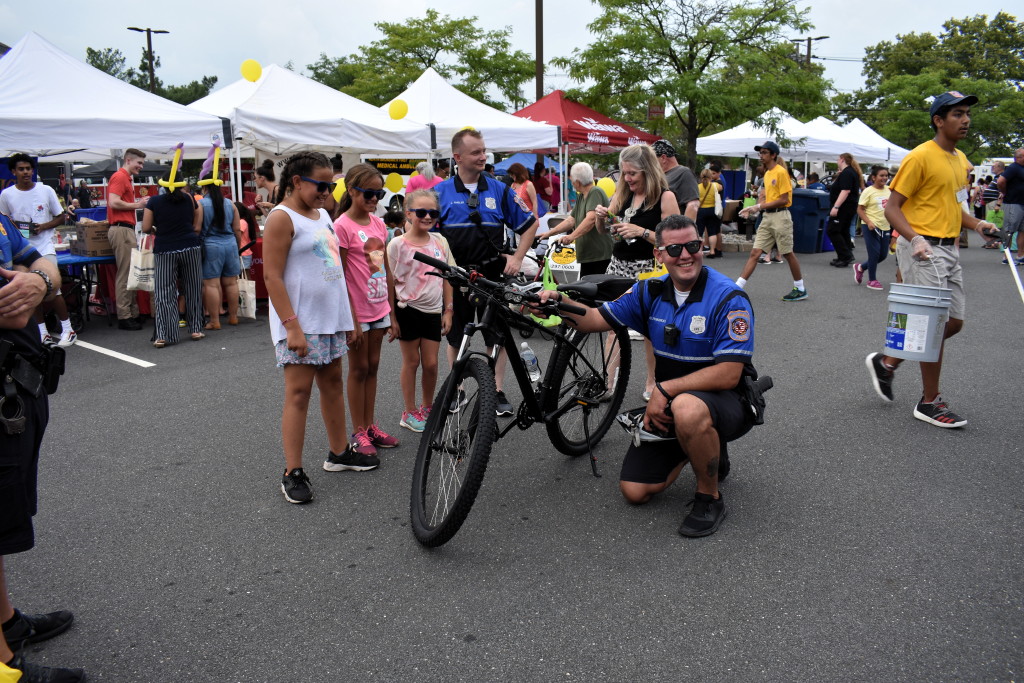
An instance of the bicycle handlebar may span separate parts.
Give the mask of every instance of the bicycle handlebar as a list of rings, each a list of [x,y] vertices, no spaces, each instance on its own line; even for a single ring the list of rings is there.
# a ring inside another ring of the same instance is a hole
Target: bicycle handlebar
[[[520,291],[504,284],[486,279],[474,271],[470,273],[458,266],[452,266],[445,262],[417,252],[413,254],[414,259],[438,269],[447,279],[456,279],[491,293],[498,293],[506,303],[519,304],[527,303],[538,304],[545,308],[577,315],[586,315],[587,309],[567,303],[549,301],[543,303],[537,295]]]

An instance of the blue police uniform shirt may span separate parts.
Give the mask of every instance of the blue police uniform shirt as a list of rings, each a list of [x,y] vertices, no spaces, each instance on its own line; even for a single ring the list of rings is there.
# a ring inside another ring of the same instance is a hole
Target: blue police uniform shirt
[[[437,229],[448,241],[455,261],[460,265],[479,265],[500,255],[504,244],[505,225],[520,235],[533,224],[535,217],[510,187],[484,174],[479,177],[476,195],[477,207],[471,207],[472,195],[456,173],[433,188],[438,195],[441,213]],[[479,222],[473,220],[474,211],[479,214]]]
[[[658,382],[669,380],[721,362],[751,363],[754,349],[754,319],[751,304],[744,291],[732,279],[704,266],[682,307],[677,306],[673,284],[667,275],[638,283],[616,300],[603,304],[599,310],[607,322],[614,327],[626,326],[642,333],[651,341],[656,359],[655,377]],[[674,344],[669,344],[665,334],[665,326],[673,324],[678,331]],[[658,293],[649,291],[650,283],[660,282],[652,286]]]
[[[29,266],[42,257],[22,234],[10,218],[0,213],[0,265],[5,269],[10,270],[14,264]],[[40,338],[36,328],[36,324],[31,318],[25,327],[18,330],[0,328],[0,340],[10,340],[14,345],[14,352],[29,355],[33,355],[40,350]],[[7,284],[6,280],[0,279],[0,287]]]

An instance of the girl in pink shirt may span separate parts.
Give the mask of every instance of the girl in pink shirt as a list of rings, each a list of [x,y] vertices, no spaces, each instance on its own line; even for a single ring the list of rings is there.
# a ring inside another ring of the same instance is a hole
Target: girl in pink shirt
[[[398,440],[385,432],[375,423],[374,416],[380,351],[385,333],[393,340],[400,333],[390,314],[391,308],[388,296],[392,276],[385,249],[388,235],[384,222],[374,213],[384,195],[382,175],[369,164],[360,164],[351,168],[345,177],[346,191],[340,202],[341,215],[334,224],[345,268],[345,275],[355,317],[363,332],[363,344],[349,351],[348,396],[349,408],[355,430],[352,441],[357,451],[366,455],[376,455],[376,448],[392,448],[399,444]]]
[[[455,266],[448,243],[441,234],[428,232],[436,225],[439,216],[437,195],[432,190],[417,190],[406,197],[407,232],[393,239],[388,246],[388,261],[393,264],[393,287],[390,293],[393,313],[399,325],[402,362],[400,377],[404,406],[400,426],[415,432],[422,432],[430,412],[438,373],[438,358],[441,336],[449,331],[452,321],[452,287],[447,281],[430,274],[435,268],[412,258],[418,252]],[[416,374],[422,366],[422,405],[416,402]]]

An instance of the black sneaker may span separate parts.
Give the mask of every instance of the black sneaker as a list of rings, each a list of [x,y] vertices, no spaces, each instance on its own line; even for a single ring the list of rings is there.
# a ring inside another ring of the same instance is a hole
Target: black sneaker
[[[12,660],[8,666],[23,673],[18,683],[79,683],[86,680],[85,671],[79,668],[72,669],[52,667],[47,667],[26,662],[21,653]]]
[[[889,402],[893,402],[894,398],[892,388],[892,383],[894,375],[894,371],[887,368],[882,361],[882,354],[876,352],[866,355],[865,364],[868,369],[875,391],[880,397]]]
[[[511,416],[513,413],[513,406],[508,400],[504,392],[499,390],[496,394],[496,407],[495,411],[497,416],[501,417],[506,416]]]
[[[52,613],[27,615],[15,610],[15,622],[10,626],[3,628],[3,635],[8,645],[12,651],[17,651],[25,644],[40,642],[54,637],[66,631],[71,627],[74,617],[70,611],[57,611]]]
[[[923,398],[917,405],[913,413],[916,418],[942,428],[958,428],[967,425],[967,420],[961,417],[949,409],[947,404],[943,401],[941,396],[937,396],[934,402],[930,403],[926,403]]]
[[[697,492],[693,504],[690,514],[685,518],[678,530],[679,535],[690,537],[701,537],[713,534],[725,518],[727,513],[721,493],[719,493],[719,498],[715,499],[709,495]]]
[[[380,462],[378,456],[365,454],[357,452],[351,443],[339,456],[330,451],[323,465],[324,470],[333,472],[346,471],[368,471],[377,468]]]
[[[304,504],[312,501],[313,497],[312,488],[308,477],[304,472],[302,468],[296,468],[283,476],[281,489],[287,501],[294,504]]]
[[[449,412],[454,413],[459,411],[460,409],[468,404],[468,399],[464,390],[460,388],[456,397],[453,398],[449,406]]]
[[[720,456],[718,471],[718,482],[721,483],[727,478],[731,470],[731,465],[727,451],[723,451]]]

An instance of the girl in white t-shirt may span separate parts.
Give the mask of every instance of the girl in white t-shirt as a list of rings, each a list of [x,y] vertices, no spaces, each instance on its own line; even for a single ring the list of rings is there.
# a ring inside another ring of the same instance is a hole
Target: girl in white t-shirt
[[[301,465],[308,405],[314,379],[320,392],[320,404],[330,449],[323,466],[326,471],[365,471],[377,467],[379,459],[358,453],[348,444],[340,357],[360,343],[361,333],[354,323],[338,241],[324,204],[333,188],[331,164],[323,154],[305,151],[288,159],[281,180],[286,198],[269,212],[264,229],[264,276],[270,301],[269,319],[278,366],[284,369],[285,393],[281,429],[286,466],[281,489],[290,503],[306,503],[312,501],[312,489]]]
[[[438,358],[441,336],[449,331],[452,321],[452,288],[448,281],[430,274],[435,268],[412,258],[416,252],[455,265],[447,240],[438,233],[428,232],[436,225],[439,215],[437,195],[431,190],[418,190],[406,196],[407,232],[394,238],[388,246],[388,258],[393,270],[393,286],[389,293],[394,315],[398,323],[402,362],[400,377],[404,409],[399,425],[415,432],[422,432],[430,412],[438,373]],[[416,374],[422,368],[422,404],[416,402]]]

